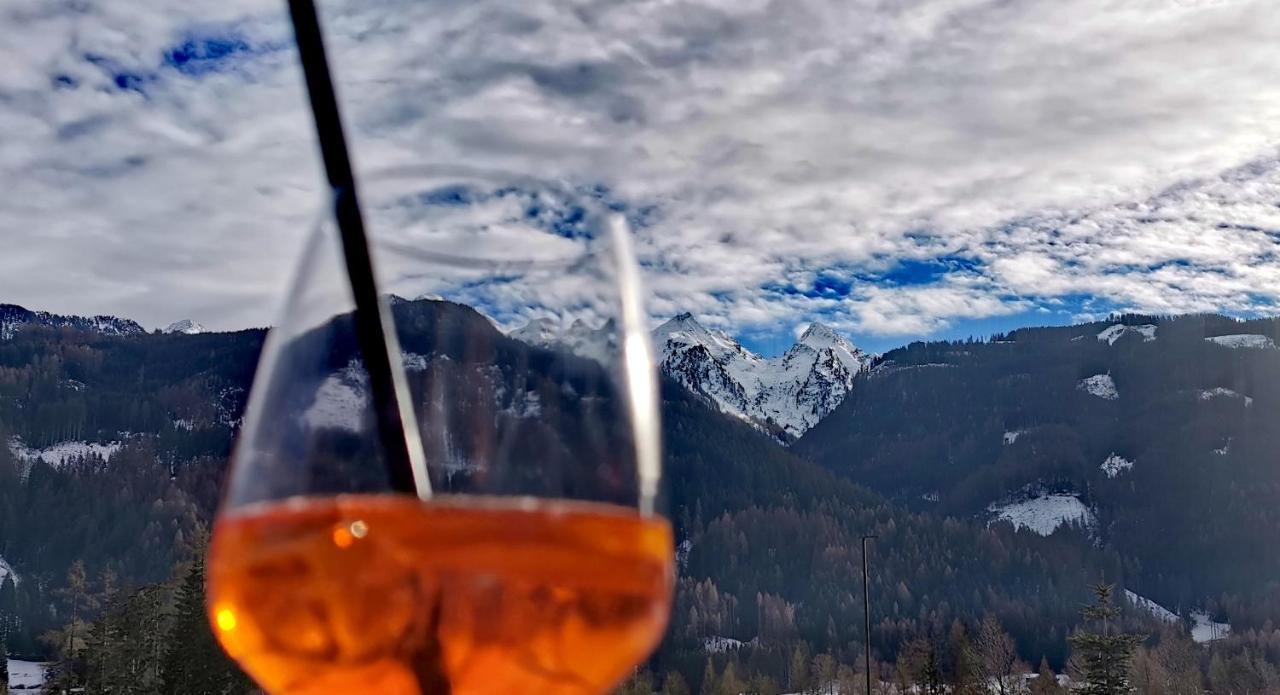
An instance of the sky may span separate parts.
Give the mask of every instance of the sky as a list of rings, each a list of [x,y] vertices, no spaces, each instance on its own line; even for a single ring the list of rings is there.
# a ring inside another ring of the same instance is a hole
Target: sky
[[[428,226],[417,242],[538,255],[584,243],[576,215],[583,206],[602,206],[627,216],[656,321],[684,310],[766,352],[780,352],[810,320],[822,320],[874,351],[920,338],[982,335],[1016,326],[1091,320],[1112,312],[1273,314],[1280,299],[1280,44],[1280,5],[1271,0],[663,0],[487,1],[329,0],[320,3],[357,170],[367,180],[390,168],[432,169],[372,195],[371,227],[408,220]],[[63,313],[122,315],[154,328],[188,316],[215,330],[271,324],[326,197],[284,2],[254,0],[6,0],[0,14],[0,301]],[[570,285],[552,283],[541,289],[467,290],[504,323],[573,303]]]

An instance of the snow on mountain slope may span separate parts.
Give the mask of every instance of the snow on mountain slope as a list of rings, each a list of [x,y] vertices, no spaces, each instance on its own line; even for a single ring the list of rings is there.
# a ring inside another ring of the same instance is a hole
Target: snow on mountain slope
[[[1191,612],[1191,618],[1193,623],[1191,631],[1192,639],[1197,643],[1201,644],[1222,639],[1230,635],[1232,627],[1227,623],[1216,622],[1212,620],[1207,612],[1203,611]]]
[[[41,326],[53,328],[68,328],[115,336],[144,334],[144,330],[140,325],[131,320],[102,315],[89,317],[58,315],[43,311],[32,311],[20,306],[9,304],[0,304],[0,340],[8,340],[13,338],[18,330],[26,326]]]
[[[363,428],[363,415],[368,406],[368,376],[360,362],[353,360],[344,369],[327,377],[317,390],[313,402],[301,416],[308,426],[315,429],[342,429],[359,433]]]
[[[755,402],[756,410],[768,420],[779,425],[792,437],[798,437],[828,414],[843,401],[853,384],[854,377],[870,360],[870,356],[824,325],[814,322],[804,332],[797,343],[779,358],[766,361],[758,376],[760,389]]]
[[[1022,501],[990,505],[987,510],[995,515],[996,520],[1006,520],[1013,524],[1015,528],[1026,528],[1041,536],[1048,536],[1061,526],[1069,524],[1091,527],[1096,522],[1093,513],[1074,494],[1042,494]]]
[[[8,443],[9,451],[17,461],[30,463],[39,460],[51,466],[57,467],[74,458],[92,455],[97,455],[107,462],[123,446],[119,441],[103,443],[74,440],[58,442],[39,449],[30,448],[19,437],[11,437]]]
[[[1119,394],[1113,379],[1109,374],[1099,374],[1087,378],[1080,381],[1077,388],[1105,400],[1115,400],[1119,398]]]
[[[703,395],[723,412],[744,420],[786,441],[797,438],[838,406],[852,386],[854,377],[872,358],[824,324],[813,323],[783,355],[768,360],[756,354],[726,334],[702,326],[690,313],[683,313],[662,324],[652,334],[661,370],[694,392]],[[507,334],[511,337],[541,347],[559,348],[599,360],[617,349],[616,329],[611,322],[595,329],[578,320],[566,328],[554,318],[537,318]]]
[[[1127,334],[1133,334],[1140,335],[1144,342],[1150,342],[1156,340],[1156,325],[1148,324],[1131,326],[1122,324],[1115,324],[1105,329],[1097,334],[1097,339],[1101,342],[1105,342],[1109,345],[1113,345],[1120,339]]]
[[[1242,399],[1246,407],[1252,406],[1253,401],[1253,397],[1245,396],[1233,390],[1222,387],[1216,387],[1212,389],[1204,390],[1199,391],[1199,399],[1207,401],[1217,398],[1229,398]]]
[[[170,324],[162,332],[169,334],[197,334],[202,333],[206,330],[204,326],[190,319],[183,319]]]
[[[1238,349],[1242,348],[1249,349],[1275,349],[1276,345],[1270,337],[1254,334],[1234,334],[1208,337],[1204,340],[1226,347]]]
[[[617,339],[615,323],[611,320],[595,329],[580,318],[565,327],[552,317],[535,318],[525,325],[512,331],[508,335],[513,338],[534,346],[550,348],[562,348],[575,354],[603,362],[617,350]]]
[[[24,691],[37,692],[41,690],[46,678],[47,665],[43,663],[12,659],[8,660],[9,687],[11,691]]]
[[[654,332],[654,342],[661,370],[694,392],[704,395],[716,404],[721,411],[752,422],[757,414],[753,406],[760,391],[760,384],[757,375],[766,364],[762,358],[741,346],[737,341],[722,333],[706,329],[689,314],[685,312],[659,326]]]
[[[1181,620],[1178,615],[1172,612],[1155,602],[1127,589],[1125,589],[1125,595],[1130,604],[1142,611],[1150,614],[1162,622],[1173,624],[1178,624]]]
[[[1113,452],[1102,462],[1100,468],[1109,479],[1117,477],[1122,471],[1131,470],[1134,465],[1133,461],[1124,458]]]
[[[17,574],[3,557],[0,557],[0,585],[4,582],[6,577],[11,577],[15,585],[19,582],[19,578]]]

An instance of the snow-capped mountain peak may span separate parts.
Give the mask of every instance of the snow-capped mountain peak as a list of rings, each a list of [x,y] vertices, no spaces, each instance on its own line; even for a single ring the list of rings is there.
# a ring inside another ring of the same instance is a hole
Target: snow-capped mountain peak
[[[665,353],[665,345],[701,346],[714,356],[724,359],[739,357],[752,362],[758,362],[762,359],[754,353],[746,349],[736,340],[721,331],[708,329],[698,322],[691,314],[686,312],[678,315],[658,327],[653,333],[654,342],[660,353]]]
[[[563,348],[569,352],[601,361],[617,349],[616,326],[611,318],[598,328],[592,326],[581,318],[575,320],[566,326],[561,321],[551,317],[539,317],[531,320],[523,326],[509,332],[508,336],[534,346],[552,348]]]
[[[705,327],[690,313],[681,313],[653,330],[653,337],[660,368],[667,375],[715,404],[721,411],[744,420],[784,441],[793,441],[833,410],[851,389],[854,377],[872,358],[833,329],[821,323],[812,323],[797,342],[781,356],[765,359],[723,332]],[[581,355],[599,358],[603,353],[600,344],[616,345],[615,331],[610,324],[595,330],[578,320],[562,332],[560,323],[552,318],[535,319],[508,334],[512,337],[543,347],[561,347]]]
[[[533,319],[521,327],[515,329],[508,333],[510,337],[535,346],[544,347],[550,346],[559,340],[559,323],[553,319],[544,317]]]
[[[818,351],[829,350],[846,369],[855,374],[859,371],[869,362],[871,355],[854,345],[843,336],[825,324],[814,322],[802,333],[797,343],[787,352],[790,354],[802,346]]]
[[[197,334],[205,332],[205,326],[190,319],[183,319],[170,324],[162,332],[169,334]]]

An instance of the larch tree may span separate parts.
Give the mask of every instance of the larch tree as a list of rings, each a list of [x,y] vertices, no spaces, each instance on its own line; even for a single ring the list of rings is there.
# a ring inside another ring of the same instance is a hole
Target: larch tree
[[[1014,690],[1016,676],[1014,672],[1018,659],[1016,646],[1013,640],[993,615],[987,614],[980,625],[976,641],[976,648],[983,675],[986,681],[993,686],[997,695],[1007,695]]]

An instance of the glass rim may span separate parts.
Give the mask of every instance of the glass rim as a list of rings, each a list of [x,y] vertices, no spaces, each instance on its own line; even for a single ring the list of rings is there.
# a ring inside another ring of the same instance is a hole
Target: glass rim
[[[503,169],[454,164],[411,164],[381,167],[356,173],[357,191],[365,219],[366,235],[371,249],[380,249],[405,258],[466,270],[479,270],[494,273],[517,272],[539,272],[571,270],[607,253],[612,242],[610,228],[620,222],[628,235],[631,227],[622,213],[609,207],[599,199],[573,187],[561,179],[534,176]],[[586,220],[597,233],[581,240],[586,242],[580,251],[557,258],[541,259],[525,259],[438,252],[391,238],[381,232],[374,218],[380,207],[371,203],[379,197],[371,194],[379,183],[434,179],[438,182],[437,188],[466,183],[482,183],[496,188],[514,186],[532,193],[543,192],[553,194],[580,206],[587,212]],[[336,193],[329,189],[327,198],[315,213],[312,229],[332,224]]]

